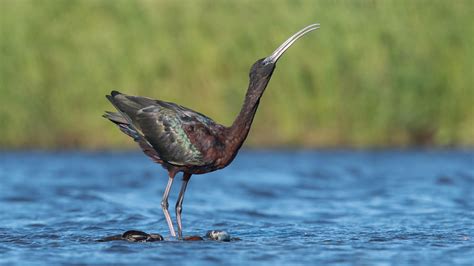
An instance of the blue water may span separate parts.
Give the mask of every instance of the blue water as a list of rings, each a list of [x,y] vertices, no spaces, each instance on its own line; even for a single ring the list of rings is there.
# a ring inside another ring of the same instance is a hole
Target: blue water
[[[135,229],[161,234],[168,238],[169,234],[160,206],[161,195],[167,181],[166,172],[139,152],[100,153],[78,152],[0,152],[0,264],[77,264],[112,265],[150,263],[164,265],[311,265],[322,264],[345,265],[349,264],[364,265],[414,264],[423,265],[474,265],[474,151],[247,151],[240,153],[232,165],[222,171],[191,177],[184,203],[183,218],[185,235],[203,235],[210,229],[224,230],[242,240],[229,242],[205,241],[190,242],[171,240],[149,243],[131,243],[122,241],[96,242],[97,239]],[[170,206],[174,207],[180,183],[177,178],[170,197]]]

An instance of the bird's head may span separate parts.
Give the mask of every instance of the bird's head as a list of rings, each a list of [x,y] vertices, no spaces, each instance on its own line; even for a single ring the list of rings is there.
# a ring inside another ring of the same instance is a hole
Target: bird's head
[[[283,43],[269,56],[265,58],[260,59],[255,62],[251,68],[249,75],[251,83],[257,84],[266,81],[265,84],[266,85],[270,79],[277,62],[281,57],[286,50],[297,40],[307,33],[317,29],[321,26],[318,24],[312,24],[302,29],[293,35],[289,38]]]

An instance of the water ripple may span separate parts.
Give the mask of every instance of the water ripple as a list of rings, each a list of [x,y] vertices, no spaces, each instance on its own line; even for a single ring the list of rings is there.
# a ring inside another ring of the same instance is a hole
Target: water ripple
[[[225,230],[242,241],[222,243],[212,241],[186,242],[170,240],[160,205],[161,195],[167,181],[166,172],[139,153],[28,152],[0,153],[0,264],[97,264],[118,265],[122,264],[207,265],[235,264],[316,265],[337,264],[418,265],[474,265],[474,194],[472,190],[474,184],[473,151],[334,151],[243,151],[228,169],[201,176],[193,176],[185,199],[183,215],[185,235],[203,235],[210,229]],[[162,233],[169,240],[154,243],[96,242],[100,238],[121,233],[131,229]],[[179,185],[175,185],[170,195],[170,210],[173,216]]]

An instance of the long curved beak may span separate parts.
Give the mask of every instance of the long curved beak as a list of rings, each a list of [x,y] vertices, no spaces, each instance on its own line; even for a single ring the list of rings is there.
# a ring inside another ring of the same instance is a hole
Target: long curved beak
[[[275,64],[283,54],[294,42],[307,33],[320,28],[320,24],[316,23],[308,26],[302,29],[293,35],[288,39],[269,56],[264,59],[263,63],[266,64],[270,63]]]

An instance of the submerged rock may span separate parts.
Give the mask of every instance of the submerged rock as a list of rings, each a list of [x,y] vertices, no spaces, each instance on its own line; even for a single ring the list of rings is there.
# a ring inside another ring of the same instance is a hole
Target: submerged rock
[[[107,242],[111,241],[124,240],[122,237],[122,235],[115,235],[111,236],[105,237],[96,241],[100,242]]]

